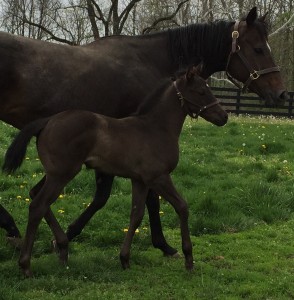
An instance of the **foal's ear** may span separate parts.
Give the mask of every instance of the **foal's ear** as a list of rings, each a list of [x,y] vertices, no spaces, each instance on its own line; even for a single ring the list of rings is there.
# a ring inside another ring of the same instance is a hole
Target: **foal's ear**
[[[190,82],[192,79],[193,81],[193,79],[197,73],[197,70],[195,66],[192,66],[191,68],[190,66],[186,73],[185,77],[188,82]]]
[[[246,22],[248,26],[252,25],[257,18],[257,7],[253,7],[248,14],[246,18]]]

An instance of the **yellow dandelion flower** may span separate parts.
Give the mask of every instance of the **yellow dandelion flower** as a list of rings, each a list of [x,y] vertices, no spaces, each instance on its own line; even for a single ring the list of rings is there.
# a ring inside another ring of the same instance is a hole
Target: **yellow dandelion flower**
[[[61,194],[60,193],[59,198],[64,198],[64,196],[65,195]]]
[[[23,197],[19,195],[18,194],[17,199],[21,199]]]
[[[35,174],[33,174],[32,177],[34,178],[38,175]]]
[[[63,209],[59,209],[58,212],[58,213],[63,214],[65,211]]]
[[[139,229],[136,229],[135,232],[137,235],[139,233]]]
[[[20,188],[23,189],[25,187],[22,185],[20,185]]]
[[[26,157],[25,160],[30,160],[30,158],[28,157]]]
[[[25,198],[26,203],[27,202],[30,202],[30,199],[29,198]]]
[[[128,232],[128,228],[124,228],[123,231],[124,232]]]
[[[159,214],[162,215],[165,213],[162,211],[160,211]]]

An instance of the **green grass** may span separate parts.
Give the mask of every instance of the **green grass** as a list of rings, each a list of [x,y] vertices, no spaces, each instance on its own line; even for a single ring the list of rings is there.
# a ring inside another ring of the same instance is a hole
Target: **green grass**
[[[0,231],[0,299],[155,299],[294,299],[294,250],[293,246],[294,212],[293,178],[294,166],[294,141],[293,120],[267,118],[232,117],[225,127],[219,128],[201,120],[194,122],[187,120],[181,139],[181,153],[179,165],[172,175],[176,186],[189,204],[190,217],[189,221],[194,249],[195,270],[190,273],[185,270],[183,259],[165,259],[159,251],[151,247],[148,219],[146,215],[133,242],[130,270],[122,271],[118,257],[120,246],[124,237],[124,229],[128,227],[130,207],[130,181],[116,178],[112,195],[107,204],[89,223],[82,234],[70,244],[69,269],[59,265],[56,255],[51,253],[50,247],[51,233],[44,221],[40,226],[34,248],[32,267],[35,277],[29,280],[24,280],[17,267],[18,252],[5,243],[5,231]],[[13,176],[0,175],[0,202],[13,214],[22,234],[25,230],[29,202],[27,198],[30,187],[43,177],[42,167],[37,159],[34,142],[32,142],[22,168]],[[52,208],[64,228],[77,217],[90,202],[95,189],[93,172],[85,169],[65,188],[63,196],[58,199]],[[181,246],[178,217],[168,203],[161,199],[161,217],[165,235],[170,244],[180,250]],[[0,162],[16,130],[4,124],[0,124]]]

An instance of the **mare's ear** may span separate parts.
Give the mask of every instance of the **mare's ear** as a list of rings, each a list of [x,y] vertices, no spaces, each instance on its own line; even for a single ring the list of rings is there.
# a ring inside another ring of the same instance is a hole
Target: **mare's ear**
[[[246,22],[248,26],[252,25],[257,18],[257,7],[253,7],[248,14],[246,18]]]
[[[266,18],[268,14],[268,13],[267,11],[264,15],[258,18],[259,21],[265,23],[266,22]]]
[[[188,82],[191,82],[189,81],[193,80],[194,76],[197,74],[197,70],[195,66],[191,66],[193,67],[189,67],[186,73],[185,77]]]

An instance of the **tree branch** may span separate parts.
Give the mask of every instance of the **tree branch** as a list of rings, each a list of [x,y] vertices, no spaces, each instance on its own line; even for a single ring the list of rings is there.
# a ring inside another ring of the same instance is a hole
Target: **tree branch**
[[[164,21],[170,20],[174,18],[180,9],[185,3],[189,1],[190,0],[185,0],[181,2],[180,2],[175,12],[168,16],[160,18],[153,22],[152,25],[144,29],[143,29],[142,33],[145,34],[150,32],[151,30],[156,29],[156,25]]]
[[[74,46],[77,45],[75,42],[60,38],[55,35],[49,30],[43,26],[41,25],[28,20],[26,19],[28,18],[24,18],[23,21],[23,22],[27,24],[38,28],[50,35],[50,38],[56,41],[70,45]]]
[[[271,37],[272,37],[272,36],[277,34],[284,30],[288,25],[289,24],[293,21],[294,21],[294,12],[291,17],[290,17],[286,23],[285,23],[279,28],[268,36]]]

